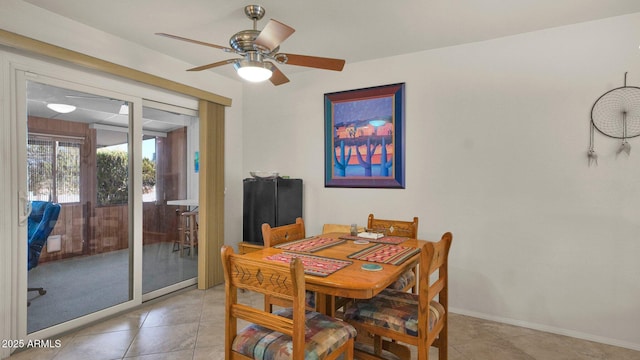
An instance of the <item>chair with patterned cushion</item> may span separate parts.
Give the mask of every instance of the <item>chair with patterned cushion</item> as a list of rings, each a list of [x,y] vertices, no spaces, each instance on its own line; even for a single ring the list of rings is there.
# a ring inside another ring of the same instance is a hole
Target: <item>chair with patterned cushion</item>
[[[412,221],[390,220],[375,218],[373,214],[369,214],[367,226],[367,230],[390,236],[395,236],[411,238],[417,238],[418,230],[418,217],[414,217]],[[406,291],[410,290],[414,293],[417,293],[416,282],[417,268],[413,267],[412,269],[401,275],[399,279],[394,282],[389,288],[397,290],[402,290]]]
[[[417,346],[417,360],[428,360],[430,346],[438,347],[438,360],[447,360],[448,304],[448,256],[453,234],[446,232],[438,243],[428,242],[421,246],[419,273],[419,294],[414,294],[396,290],[386,289],[371,299],[357,300],[345,311],[344,320],[353,325],[358,331],[358,341],[373,341],[373,353],[366,352],[359,342],[356,347],[356,358],[361,359],[379,359],[384,349],[394,353],[401,358],[410,358],[410,350],[405,344]],[[438,275],[431,280],[430,276],[437,271]],[[372,337],[363,335],[369,333]]]
[[[242,255],[235,254],[231,247],[224,245],[221,252],[225,281],[226,300],[225,305],[225,359],[335,359],[344,354],[344,359],[353,359],[355,329],[347,323],[315,312],[305,310],[305,276],[302,262],[295,257],[289,265],[263,260],[249,259]],[[242,289],[289,300],[294,307],[279,310],[273,314],[238,302],[238,289]],[[248,326],[238,332],[238,319],[250,322]]]
[[[292,241],[304,239],[305,237],[305,227],[303,219],[298,216],[295,223],[276,227],[272,227],[267,223],[262,224],[262,234],[265,248],[271,247]],[[290,307],[291,303],[280,298],[275,298],[271,296],[267,295],[264,300],[265,311],[272,312],[273,308],[273,305],[284,307]],[[311,291],[307,291],[306,296],[306,302],[308,310],[315,310],[316,298],[316,293]]]

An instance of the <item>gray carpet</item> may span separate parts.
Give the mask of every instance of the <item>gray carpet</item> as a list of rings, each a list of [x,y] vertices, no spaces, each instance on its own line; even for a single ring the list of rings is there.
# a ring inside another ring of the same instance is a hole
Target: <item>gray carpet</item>
[[[78,257],[44,263],[28,272],[28,287],[44,287],[47,293],[41,296],[36,292],[28,292],[27,299],[32,302],[27,311],[27,332],[31,333],[129,300],[133,296],[129,292],[129,250],[121,250],[98,255]],[[197,276],[197,256],[189,257],[187,251],[182,258],[178,252],[172,252],[172,243],[160,243],[143,246],[143,293],[147,293]]]

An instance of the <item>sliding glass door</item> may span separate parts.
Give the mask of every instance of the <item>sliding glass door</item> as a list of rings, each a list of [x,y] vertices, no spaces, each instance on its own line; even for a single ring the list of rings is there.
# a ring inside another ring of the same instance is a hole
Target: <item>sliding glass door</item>
[[[121,99],[63,87],[37,81],[26,80],[27,100],[27,132],[26,153],[27,197],[32,210],[28,220],[28,288],[27,299],[27,333],[31,333],[97,312],[133,300],[133,270],[132,205],[134,200],[131,175],[133,167],[132,157],[127,156],[132,147],[129,134],[131,126],[130,115],[119,111],[127,102]],[[49,207],[57,207],[57,213],[48,212]]]
[[[7,206],[1,218],[8,242],[4,245],[5,294],[0,301],[4,307],[4,334],[13,339],[50,339],[138,306],[144,301],[196,283],[198,263],[198,164],[198,100],[192,97],[98,73],[2,52],[3,76],[3,147],[6,151],[2,193]]]
[[[91,85],[16,70],[15,74],[17,171],[20,219],[16,241],[20,259],[28,259],[28,265],[20,265],[16,283],[20,290],[17,323],[17,338],[48,338],[136,306],[144,301],[196,283],[198,256],[198,119],[195,100],[169,94],[153,89],[113,82],[90,76],[79,76]],[[129,91],[162,100],[157,102],[124,93]],[[120,92],[98,88],[99,86],[117,88]],[[183,106],[167,105],[174,100]]]
[[[144,122],[142,148],[143,194],[143,257],[142,288],[145,300],[196,283],[198,247],[197,228],[198,217],[197,168],[197,159],[196,155],[198,120],[196,113],[192,110],[145,101],[143,109]]]

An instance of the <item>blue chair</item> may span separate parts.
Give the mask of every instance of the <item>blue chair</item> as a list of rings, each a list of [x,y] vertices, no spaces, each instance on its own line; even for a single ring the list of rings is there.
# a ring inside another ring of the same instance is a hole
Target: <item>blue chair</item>
[[[31,206],[31,212],[28,218],[28,271],[38,266],[40,255],[49,235],[55,226],[62,206],[59,204],[43,201],[32,201]],[[38,291],[40,295],[47,294],[43,287],[37,288],[28,288],[28,291]],[[31,304],[28,301],[28,306]]]

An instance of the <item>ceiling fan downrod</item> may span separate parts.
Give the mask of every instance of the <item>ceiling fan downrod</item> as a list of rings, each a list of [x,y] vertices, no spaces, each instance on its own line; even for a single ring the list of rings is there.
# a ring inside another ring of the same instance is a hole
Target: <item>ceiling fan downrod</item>
[[[249,5],[245,7],[244,12],[247,17],[253,21],[253,30],[257,30],[257,22],[263,18],[266,12],[265,8],[259,5]]]

